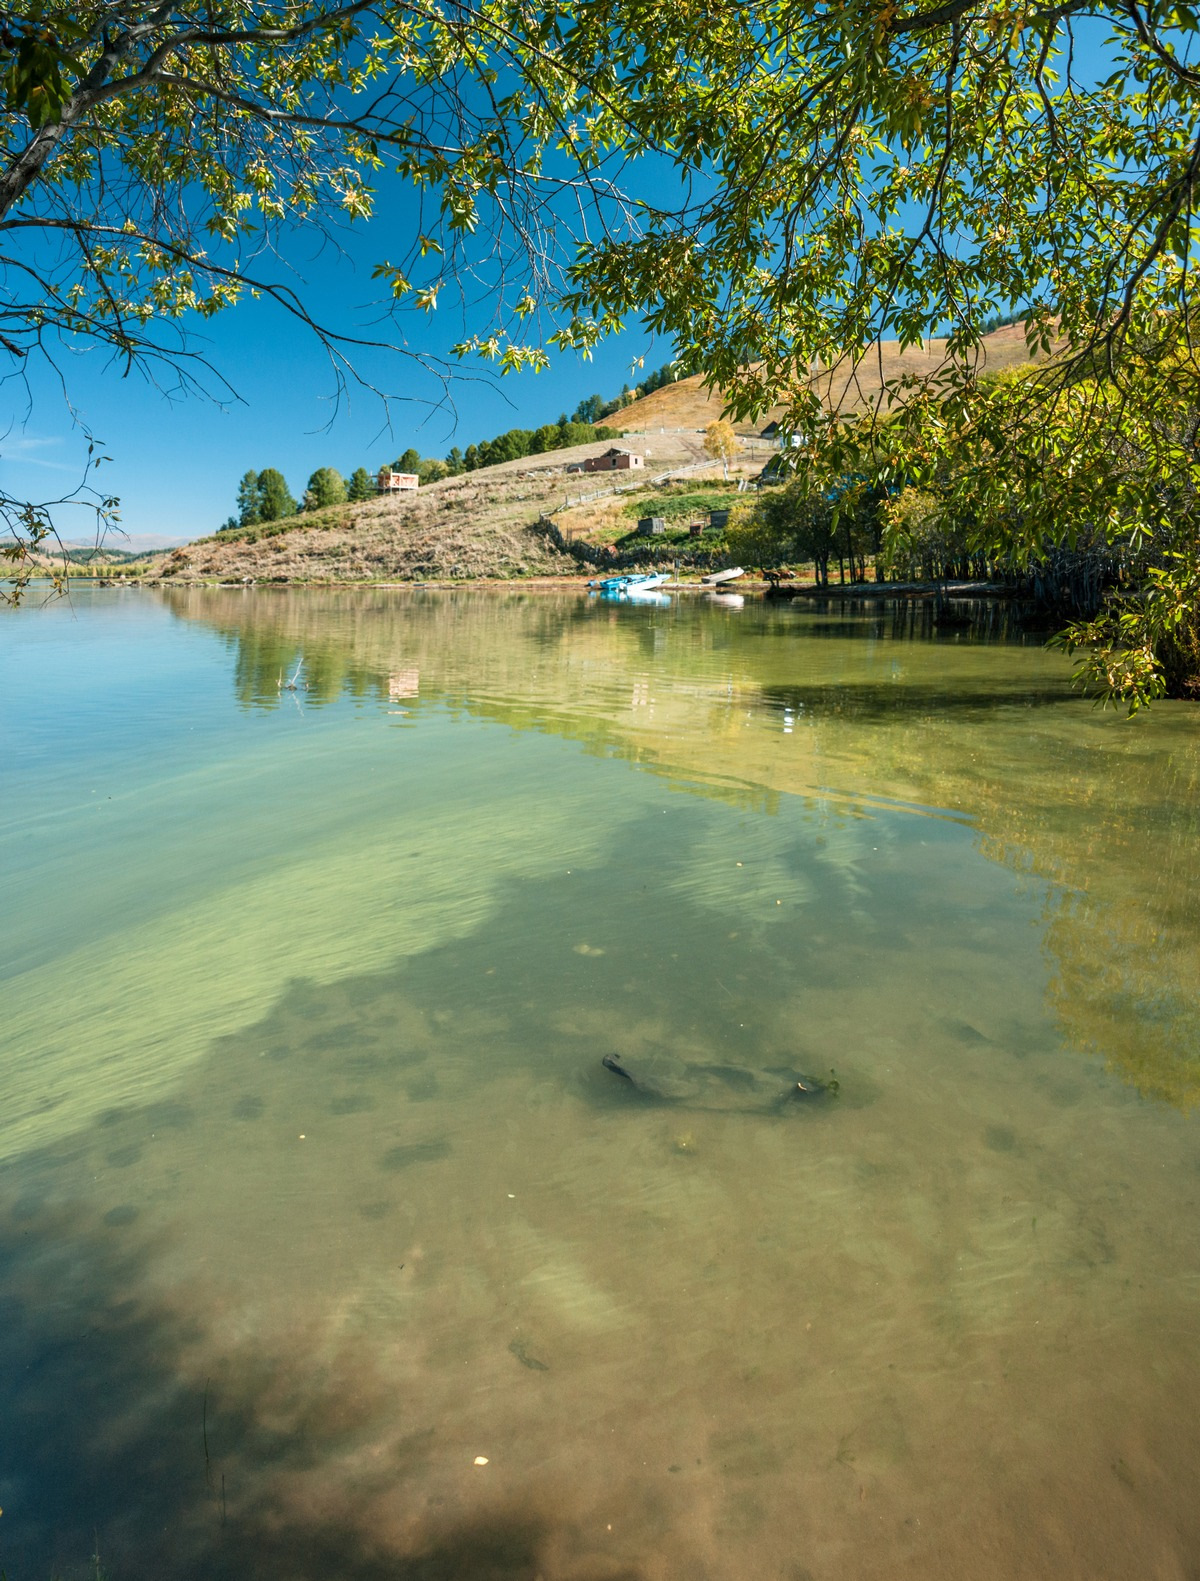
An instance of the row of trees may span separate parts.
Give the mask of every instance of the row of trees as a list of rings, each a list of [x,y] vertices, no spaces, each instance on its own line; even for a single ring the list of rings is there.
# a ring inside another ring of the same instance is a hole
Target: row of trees
[[[811,564],[817,586],[828,587],[835,567],[841,581],[866,581],[871,570],[877,581],[895,580],[938,584],[954,580],[1006,580],[1018,575],[1015,561],[984,550],[968,523],[955,517],[946,500],[925,489],[910,486],[893,495],[861,481],[825,491],[814,490],[808,479],[795,478],[734,507],[725,537],[730,556],[766,570]],[[1078,570],[1057,556],[1053,566],[1027,567],[1021,576],[1037,586],[1042,602],[1068,616],[1095,615],[1107,585],[1089,554],[1077,554]],[[1074,592],[1086,558],[1088,565],[1086,591]]]
[[[592,410],[592,402],[600,399],[593,397],[581,402],[573,418],[561,415],[557,423],[546,424],[535,429],[513,428],[491,439],[467,446],[465,451],[456,446],[442,459],[423,457],[413,448],[409,448],[392,464],[395,470],[416,473],[423,484],[509,461],[606,439],[619,437],[619,430],[606,427],[599,427],[589,418],[581,417],[580,412]]]
[[[620,429],[603,425],[604,419],[618,413],[638,399],[676,380],[679,376],[677,365],[669,361],[632,389],[627,382],[617,397],[607,400],[597,393],[582,399],[569,418],[564,412],[556,422],[533,429],[513,428],[487,441],[467,446],[464,452],[455,446],[444,459],[423,457],[412,447],[393,463],[394,470],[417,473],[423,484],[500,463],[582,444],[620,437]]]
[[[732,508],[725,538],[730,557],[766,569],[811,562],[818,587],[829,585],[831,564],[837,563],[843,581],[848,569],[851,580],[865,580],[868,560],[874,557],[877,575],[882,576],[886,568],[882,551],[885,520],[880,499],[870,490],[839,496],[814,490],[806,479],[796,478],[782,487],[763,490],[753,499],[740,501]]]
[[[816,585],[827,588],[835,566],[841,581],[866,581],[871,568],[876,579],[939,583],[954,580],[1011,578],[1016,572],[1014,561],[987,553],[966,521],[955,517],[946,499],[924,489],[909,486],[891,494],[862,480],[829,490],[816,490],[801,476],[734,506],[725,537],[731,556],[766,569],[812,564]],[[1063,614],[1095,614],[1104,588],[1093,579],[1090,601],[1062,602]],[[1068,568],[1057,565],[1053,585],[1059,587]],[[1042,581],[1049,595],[1051,580],[1048,571]]]
[[[275,468],[266,468],[261,471],[248,470],[239,482],[236,501],[236,514],[227,519],[222,530],[253,527],[347,502],[351,503],[374,497],[376,490],[375,477],[364,467],[357,468],[347,481],[335,468],[324,466],[313,472],[299,502],[294,497],[282,472]]]
[[[223,525],[222,530],[253,527],[308,512],[373,498],[377,492],[375,475],[360,465],[347,480],[334,468],[323,465],[312,474],[299,501],[294,497],[282,473],[276,468],[245,472],[238,486],[236,512]],[[455,446],[444,459],[424,457],[412,446],[390,463],[394,471],[416,474],[423,485],[507,461],[618,436],[618,431],[562,415],[557,424],[548,424],[533,430],[513,429],[478,445],[471,444],[464,451]],[[591,397],[580,408],[589,407]]]

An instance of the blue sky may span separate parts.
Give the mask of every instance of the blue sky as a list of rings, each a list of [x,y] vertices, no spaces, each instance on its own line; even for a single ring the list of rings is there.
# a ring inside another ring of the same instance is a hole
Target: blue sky
[[[395,397],[389,417],[376,394],[352,386],[337,404],[335,377],[315,336],[271,302],[250,300],[191,329],[191,345],[208,357],[239,397],[216,402],[194,395],[180,398],[123,369],[95,350],[63,348],[57,358],[64,380],[45,367],[30,369],[27,390],[11,381],[4,386],[0,446],[0,483],[11,495],[38,500],[57,498],[77,485],[86,463],[86,441],[75,426],[63,392],[112,460],[93,474],[96,486],[121,498],[122,527],[138,545],[149,535],[180,541],[216,530],[233,511],[237,481],[248,468],[279,467],[298,497],[315,468],[328,464],[347,474],[360,464],[376,469],[411,445],[434,457],[507,429],[552,421],[594,391],[609,397],[645,375],[630,366],[641,355],[647,373],[671,357],[670,345],[635,328],[603,345],[589,364],[574,355],[555,356],[549,372],[498,377],[486,365],[459,363],[448,352],[465,333],[461,308],[407,314],[402,325],[413,351],[444,359],[456,374],[449,394],[455,410],[435,410],[443,391],[413,360],[396,353],[367,352],[356,359],[374,383]],[[372,221],[354,228],[341,258],[330,249],[304,262],[311,243],[297,239],[290,258],[309,311],[337,327],[366,329],[379,288],[370,278],[371,265],[388,254],[388,224]],[[84,512],[60,512],[64,537],[88,537],[91,524]],[[483,306],[471,329],[487,327]],[[395,337],[395,326],[375,331]]]

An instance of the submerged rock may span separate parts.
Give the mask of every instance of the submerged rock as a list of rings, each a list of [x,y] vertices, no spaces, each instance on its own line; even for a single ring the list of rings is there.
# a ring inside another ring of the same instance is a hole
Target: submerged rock
[[[795,1102],[810,1100],[832,1090],[823,1082],[788,1068],[757,1068],[689,1062],[664,1054],[621,1056],[609,1054],[602,1059],[603,1066],[646,1098],[693,1108],[735,1112],[765,1112],[784,1108]]]

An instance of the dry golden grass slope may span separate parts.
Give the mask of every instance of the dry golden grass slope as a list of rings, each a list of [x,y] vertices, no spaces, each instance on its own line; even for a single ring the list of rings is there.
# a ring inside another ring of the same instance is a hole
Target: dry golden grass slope
[[[930,376],[945,364],[946,340],[935,338],[922,347],[900,348],[897,342],[883,342],[855,368],[846,361],[814,375],[814,383],[829,404],[841,412],[867,407],[878,400],[883,385],[903,375]],[[701,430],[722,416],[724,401],[720,392],[705,391],[701,375],[693,376],[640,398],[608,420],[629,431],[651,434],[671,426]],[[1022,324],[1000,328],[984,339],[983,366],[995,372],[1029,362]],[[736,431],[745,435],[757,433],[783,410],[774,407],[753,423],[734,423]]]
[[[722,396],[703,390],[701,377],[695,375],[638,400],[609,421],[625,430],[624,447],[643,455],[645,468],[628,475],[568,475],[570,463],[605,451],[609,441],[533,456],[427,486],[415,494],[397,495],[293,518],[270,529],[219,534],[173,552],[155,565],[148,577],[173,581],[365,582],[574,576],[580,573],[578,562],[557,550],[534,525],[543,514],[561,515],[571,501],[570,527],[587,532],[590,508],[578,498],[616,483],[644,483],[672,469],[702,467],[689,477],[720,476],[719,466],[704,467],[703,429],[722,414]],[[884,343],[877,356],[851,373],[845,367],[818,375],[829,401],[844,410],[876,399],[883,382],[902,373],[933,373],[944,358],[945,342],[902,351],[893,343]],[[1027,361],[1022,328],[1016,325],[997,331],[985,341],[987,367],[999,370]],[[745,444],[734,473],[758,472],[771,450],[751,437],[772,418],[767,412],[754,424],[736,424]],[[604,517],[607,508],[598,503],[594,515]]]

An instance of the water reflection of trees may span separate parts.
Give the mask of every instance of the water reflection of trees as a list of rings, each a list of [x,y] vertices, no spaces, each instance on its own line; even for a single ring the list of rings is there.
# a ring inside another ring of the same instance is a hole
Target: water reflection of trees
[[[670,776],[699,792],[747,805],[781,794],[824,794],[950,809],[975,821],[983,853],[1048,885],[1044,941],[1053,968],[1052,1005],[1070,1042],[1099,1053],[1140,1090],[1186,1108],[1200,1098],[1200,898],[1200,744],[1185,705],[1167,705],[1135,723],[1097,714],[1070,696],[1065,666],[1032,643],[983,643],[974,630],[922,641],[921,624],[890,609],[809,614],[784,606],[728,612],[688,602],[653,610],[589,602],[574,595],[346,592],[278,596],[181,589],[164,595],[177,614],[220,631],[234,649],[237,695],[247,706],[277,706],[280,682],[302,654],[311,703],[348,695],[389,698],[389,675],[418,673],[420,696],[522,729],[555,733]]]

